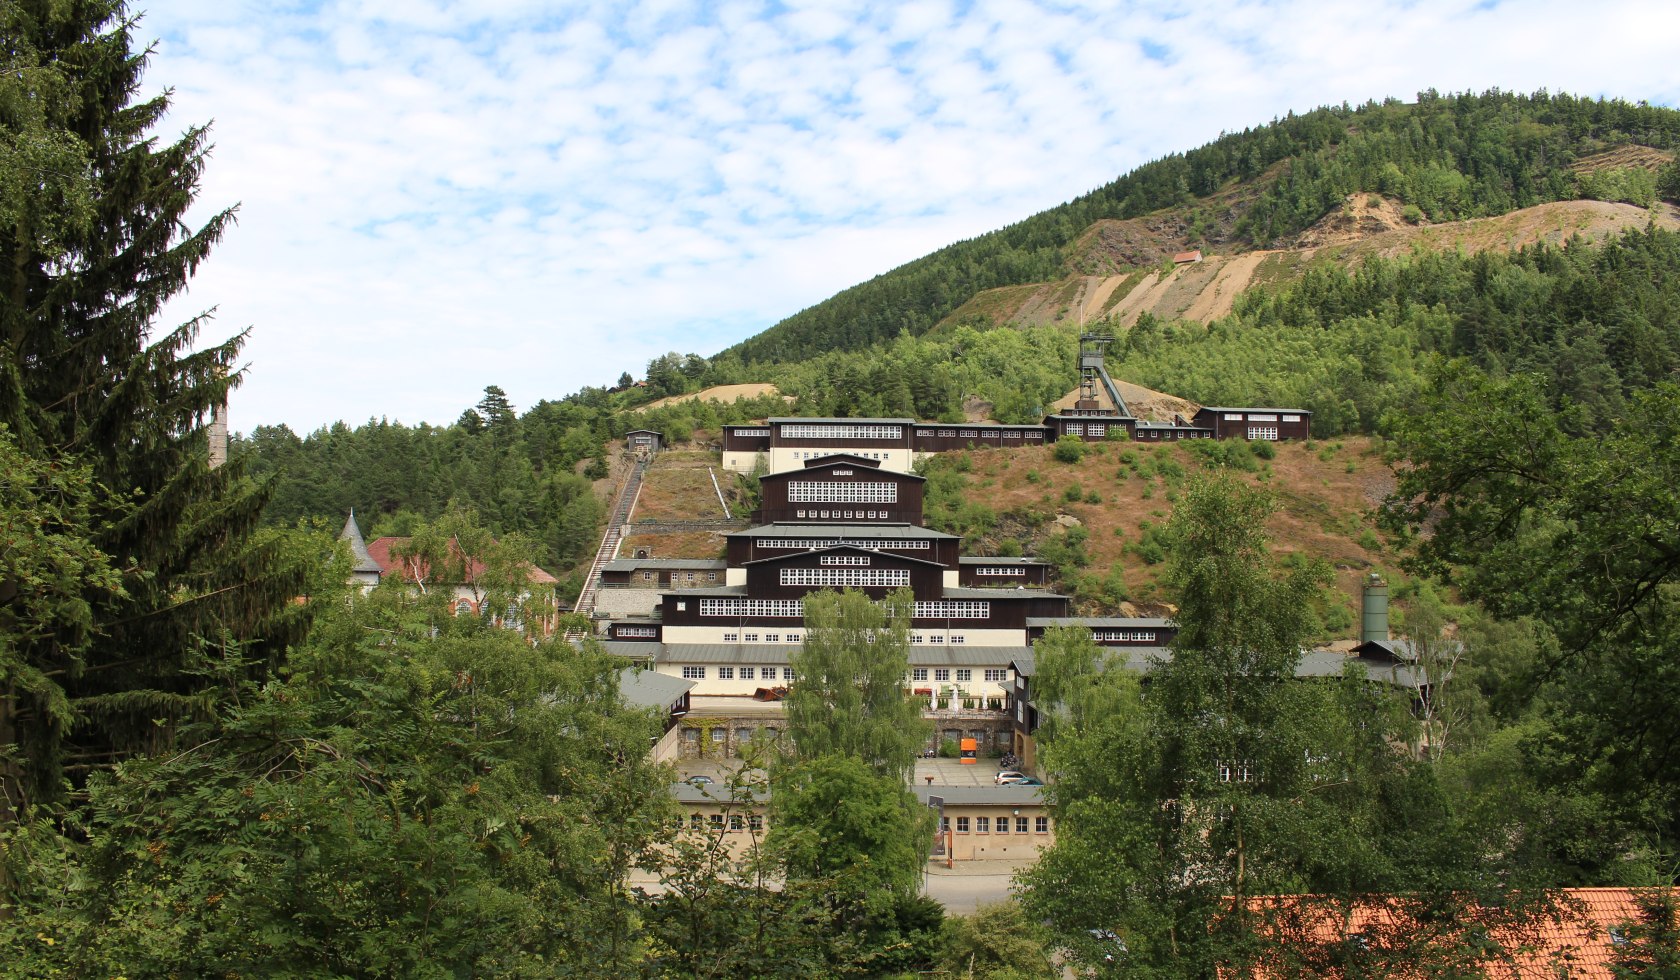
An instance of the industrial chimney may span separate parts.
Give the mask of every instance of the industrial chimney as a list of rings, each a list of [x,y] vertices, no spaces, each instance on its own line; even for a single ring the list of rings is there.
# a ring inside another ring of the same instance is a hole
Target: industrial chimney
[[[1385,582],[1378,574],[1373,572],[1367,578],[1362,591],[1362,624],[1361,643],[1375,642],[1387,643],[1390,637],[1389,624],[1388,590]]]

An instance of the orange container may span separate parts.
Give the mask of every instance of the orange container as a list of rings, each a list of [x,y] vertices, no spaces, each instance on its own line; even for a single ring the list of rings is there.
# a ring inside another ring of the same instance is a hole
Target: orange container
[[[977,741],[972,738],[965,738],[960,740],[960,765],[977,765]]]

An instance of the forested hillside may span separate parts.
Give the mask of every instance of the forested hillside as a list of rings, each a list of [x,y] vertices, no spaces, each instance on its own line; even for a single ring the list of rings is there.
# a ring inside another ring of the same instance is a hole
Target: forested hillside
[[[1680,146],[1680,111],[1620,101],[1600,101],[1542,92],[1531,95],[1498,92],[1446,96],[1421,92],[1416,103],[1387,102],[1324,108],[1223,137],[1200,148],[1151,162],[1095,191],[998,231],[958,243],[844,291],[725,351],[723,357],[749,363],[797,361],[825,351],[863,348],[906,331],[921,334],[982,289],[1059,279],[1068,270],[1069,248],[1098,220],[1131,218],[1168,208],[1181,208],[1187,245],[1206,241],[1228,251],[1270,246],[1309,227],[1355,191],[1377,191],[1394,196],[1431,221],[1498,214],[1548,201],[1595,195],[1570,169],[1571,163],[1609,148],[1633,144],[1663,148]],[[1222,198],[1217,208],[1199,208],[1198,202],[1234,182],[1256,182],[1255,193]]]

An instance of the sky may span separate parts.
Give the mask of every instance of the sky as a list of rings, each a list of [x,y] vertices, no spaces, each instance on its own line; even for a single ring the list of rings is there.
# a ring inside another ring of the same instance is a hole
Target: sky
[[[248,330],[242,384],[229,405],[234,430],[285,423],[301,434],[338,420],[449,424],[498,384],[520,411],[591,385],[607,386],[668,350],[709,356],[842,289],[929,252],[1067,201],[1155,158],[1319,105],[1498,87],[1680,104],[1680,5],[1668,0],[1415,0],[1095,3],[1000,0],[874,2],[610,2],[379,0],[139,0],[141,36],[157,43],[143,91],[174,90],[162,137],[210,122],[214,148],[192,219],[237,204],[237,224],[162,319],[167,326],[214,308],[208,338]]]

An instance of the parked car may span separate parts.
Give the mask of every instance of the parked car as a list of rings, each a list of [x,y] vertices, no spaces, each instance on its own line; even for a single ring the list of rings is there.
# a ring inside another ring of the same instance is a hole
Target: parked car
[[[1013,770],[1002,770],[995,777],[995,784],[1002,785],[1013,783],[1028,778],[1026,774]]]
[[[1011,781],[1009,785],[1026,786],[1042,786],[1045,784],[1040,780],[1033,777],[1024,776]]]
[[[688,777],[683,781],[689,785],[698,786],[703,786],[713,784],[714,780],[709,776],[701,774],[696,774]]]

